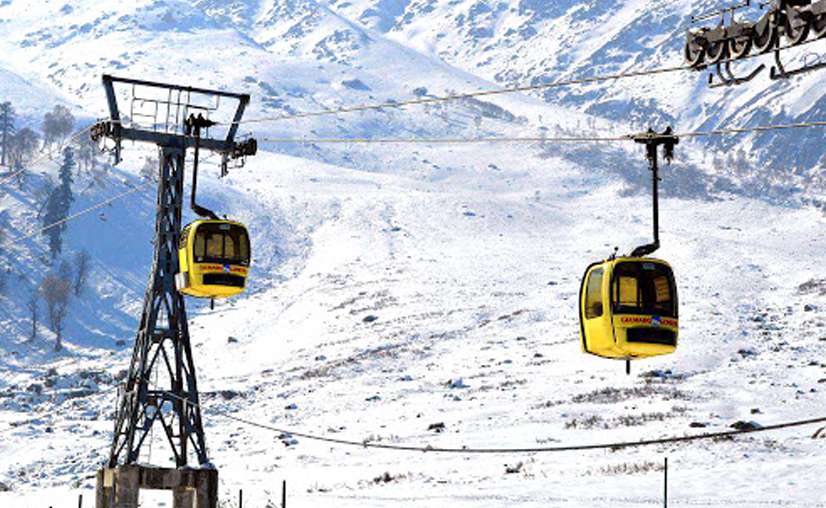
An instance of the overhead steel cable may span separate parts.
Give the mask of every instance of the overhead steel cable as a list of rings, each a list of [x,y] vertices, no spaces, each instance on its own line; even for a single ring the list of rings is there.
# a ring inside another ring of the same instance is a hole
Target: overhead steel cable
[[[134,187],[129,190],[116,195],[58,221],[52,223],[39,228],[32,232],[19,236],[14,239],[15,242],[32,238],[49,230],[76,219],[80,217],[104,207],[116,201],[145,189],[150,184],[155,184],[151,181],[147,181]]]
[[[778,130],[786,130],[806,128],[826,127],[826,121],[811,121],[809,122],[803,122],[784,124],[765,125],[749,127],[735,128],[729,128],[715,129],[707,131],[700,131],[680,133],[673,134],[678,137],[704,137],[730,135],[771,131]]]
[[[431,144],[473,144],[496,143],[578,143],[623,142],[631,141],[645,134],[631,134],[619,136],[584,136],[562,137],[495,137],[473,138],[262,138],[258,141],[280,144]],[[732,135],[782,130],[787,130],[807,128],[826,127],[826,121],[813,121],[785,124],[773,124],[748,127],[739,127],[715,129],[706,131],[690,131],[672,134],[672,136],[690,138]],[[653,140],[663,135],[654,133],[650,135]]]
[[[314,138],[259,138],[259,143],[267,142],[279,144],[347,144],[351,143],[356,144],[474,144],[497,143],[538,143],[542,142],[555,143],[580,143],[629,141],[629,136],[601,137],[593,137],[583,136],[581,137],[493,137],[475,138]]]
[[[484,143],[544,142],[551,143],[557,142],[565,143],[620,142],[633,140],[640,135],[631,135],[604,137],[561,137],[553,138],[531,137],[471,138],[442,139],[438,138],[382,139],[357,138],[301,139],[263,138],[261,142],[286,143],[301,143],[305,144],[320,143],[335,143],[344,144],[348,143],[365,144],[373,143],[396,144],[435,144]],[[728,128],[705,131],[684,132],[673,134],[679,137],[697,137],[731,135],[778,130],[786,130],[803,128],[826,127],[826,121],[805,122],[737,128]],[[30,233],[16,237],[15,241],[25,240],[99,209],[125,197],[144,189],[152,181],[148,181],[119,194],[53,223],[41,227]],[[651,135],[654,139],[660,135],[655,133]]]
[[[286,435],[336,445],[406,452],[415,452],[457,454],[513,454],[536,453],[552,453],[609,449],[613,450],[667,444],[720,439],[749,434],[763,433],[786,429],[826,423],[826,417],[814,418],[740,430],[724,431],[684,436],[680,436],[634,441],[549,447],[499,448],[450,448],[427,446],[398,445],[349,440],[293,431],[234,416],[224,411],[212,409],[210,413],[245,425]],[[182,397],[170,396],[206,412],[205,408]]]
[[[387,109],[398,109],[410,106],[433,104],[475,98],[520,93],[589,84],[615,80],[686,71],[712,71],[708,66],[697,68],[685,64],[682,65],[635,71],[629,71],[579,78],[566,79],[547,83],[509,87],[493,90],[484,90],[440,96],[426,97],[400,101],[388,101],[383,103],[369,104],[337,108],[331,108],[317,111],[288,114],[269,117],[256,118],[230,123],[230,125],[239,125],[308,118]],[[768,55],[756,53],[737,58],[720,59],[719,64],[731,64]],[[818,40],[808,40],[800,44],[781,46],[777,50],[784,50],[796,48]]]
[[[311,112],[304,112],[270,117],[254,118],[232,124],[237,125],[299,119],[368,111],[403,108],[409,106],[434,104],[467,99],[543,90],[626,78],[669,73],[692,69],[688,66],[682,66],[667,67],[642,71],[630,71],[591,77],[556,81],[542,84],[518,86],[494,90],[485,90],[440,96],[419,98],[401,101],[388,101],[383,103],[358,105],[349,107],[335,108]]]
[[[145,189],[148,185],[154,185],[156,182],[148,180],[128,190],[116,195],[96,204],[86,208],[63,219],[36,229],[35,231],[19,236],[14,239],[15,242],[32,238],[37,235],[83,216],[106,206],[123,198]],[[203,158],[206,161],[214,157],[215,153]]]
[[[698,68],[686,65],[675,66],[636,71],[628,71],[573,79],[569,79],[534,85],[525,85],[493,90],[482,90],[441,96],[421,97],[416,99],[350,106],[259,118],[226,123],[217,121],[216,125],[240,125],[298,119],[386,109],[398,109],[410,106],[433,104],[483,97],[520,93],[596,83],[615,80],[685,71],[711,71],[708,65]],[[765,53],[747,55],[739,58],[729,58],[720,60],[719,64],[729,64],[766,56]],[[799,44],[782,46],[778,50],[794,49],[819,40],[807,40]],[[286,143],[299,142],[299,140],[285,139],[278,141]],[[533,141],[533,138],[518,138],[514,141]],[[607,138],[602,141],[620,141],[616,138]],[[576,139],[567,140],[561,138],[556,141],[576,141]],[[111,120],[112,123],[122,123],[122,120]],[[154,124],[162,127],[167,124]],[[601,141],[590,138],[589,141]],[[343,141],[327,141],[344,143]],[[394,140],[386,143],[399,142]],[[466,142],[458,140],[454,142]]]

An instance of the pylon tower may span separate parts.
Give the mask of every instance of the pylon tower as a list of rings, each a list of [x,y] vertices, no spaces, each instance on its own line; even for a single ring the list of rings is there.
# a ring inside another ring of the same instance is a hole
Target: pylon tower
[[[184,296],[176,289],[175,276],[179,271],[178,250],[182,227],[186,152],[191,147],[208,149],[222,155],[222,174],[226,174],[228,160],[256,154],[255,140],[239,143],[235,141],[238,126],[250,96],[168,84],[104,76],[103,81],[110,109],[110,120],[96,124],[91,133],[95,140],[106,138],[114,140],[115,163],[120,161],[121,144],[124,139],[158,145],[160,153],[153,262],[127,379],[119,391],[114,434],[107,466],[98,473],[97,508],[136,507],[141,489],[173,489],[175,508],[216,508],[218,472],[209,462],[199,403],[196,372],[192,354]],[[200,118],[219,109],[221,98],[238,100],[238,106],[224,138],[194,137],[186,130],[185,121],[197,112]],[[160,430],[171,451],[176,467],[149,467],[141,463],[141,451],[156,428]],[[116,85],[131,87],[130,126],[121,120]],[[136,95],[137,88],[155,92],[155,99]],[[142,109],[149,103],[153,114],[144,114],[135,110],[136,101]],[[138,125],[136,119],[149,120],[149,126]]]

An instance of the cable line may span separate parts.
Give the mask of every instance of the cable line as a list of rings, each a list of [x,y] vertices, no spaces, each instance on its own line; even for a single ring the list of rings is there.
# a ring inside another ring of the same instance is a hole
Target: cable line
[[[147,181],[129,190],[114,196],[60,220],[37,229],[30,233],[22,235],[14,239],[15,242],[28,239],[56,227],[76,219],[82,216],[97,210],[106,206],[129,195],[133,194],[143,189],[153,182]]]
[[[641,134],[630,134],[619,136],[586,136],[564,137],[497,137],[475,138],[304,138],[262,138],[258,141],[282,144],[404,144],[471,144],[494,143],[578,143],[623,142],[632,141]],[[731,135],[779,130],[786,130],[806,128],[826,127],[826,121],[811,121],[798,123],[767,125],[737,128],[725,128],[706,131],[690,131],[671,135],[679,137],[705,137]],[[650,139],[656,139],[663,136],[653,132]]]
[[[306,118],[376,110],[401,108],[409,106],[433,104],[473,98],[519,93],[607,81],[617,79],[676,72],[693,69],[689,66],[681,65],[682,66],[667,67],[642,71],[631,71],[592,77],[557,81],[543,84],[519,86],[495,90],[488,90],[414,99],[403,101],[389,101],[384,103],[370,104],[308,112],[302,112],[293,114],[270,117],[255,118],[238,122],[237,125]]]
[[[687,71],[698,71],[711,70],[706,67],[698,69],[689,65],[680,65],[637,71],[628,71],[582,78],[561,80],[543,84],[517,86],[495,90],[488,90],[414,99],[402,101],[388,101],[383,103],[358,105],[349,107],[333,108],[310,112],[302,112],[278,116],[257,118],[230,123],[236,125],[308,118],[349,113],[389,109],[399,109],[409,106],[433,104],[466,99],[552,89],[557,88],[596,83],[614,80]],[[738,58],[721,59],[719,63],[723,64],[739,62],[764,56],[766,54],[751,54]],[[789,45],[778,48],[780,50],[795,48],[818,41],[814,39],[795,45]]]
[[[261,142],[310,144],[314,143],[363,144],[459,144],[539,142],[546,143],[580,143],[632,141],[638,134],[606,137],[589,136],[548,138],[538,137],[506,137],[484,138],[416,138],[400,139],[340,138],[303,139],[274,138],[262,138]],[[699,131],[676,133],[676,137],[706,137],[805,128],[826,127],[826,121],[805,122],[737,128],[726,128],[707,131]],[[78,212],[54,223],[41,227],[30,233],[16,237],[15,241],[25,240],[99,209],[143,189],[152,182],[147,181],[131,189]],[[63,144],[64,148],[72,140],[89,129],[89,127],[78,132]],[[0,183],[1,185],[21,171],[18,171]],[[206,160],[215,156],[211,154]],[[652,137],[660,136],[655,133]]]
[[[346,144],[350,143],[359,144],[472,144],[495,143],[531,143],[535,142],[566,143],[615,142],[630,140],[630,136],[600,137],[591,137],[584,136],[580,137],[500,137],[470,138],[314,138],[303,139],[299,138],[261,138],[258,142],[268,142],[282,144],[311,144],[315,143],[334,144]]]
[[[731,135],[779,130],[786,130],[806,128],[826,127],[826,121],[811,121],[809,122],[801,122],[797,123],[766,125],[750,127],[736,128],[725,128],[706,131],[700,131],[680,133],[673,134],[678,137],[702,137]]]
[[[622,142],[631,141],[648,133],[609,136],[587,135],[560,137],[525,136],[509,137],[453,138],[416,137],[412,138],[258,138],[259,143],[290,144],[459,144],[512,143],[569,143],[574,144]],[[826,127],[826,121],[811,121],[785,124],[771,124],[748,127],[741,127],[723,128],[704,131],[689,131],[672,134],[673,136],[691,138],[732,135],[780,130]],[[663,136],[657,133],[652,133],[650,139],[656,139]],[[205,161],[216,156],[212,153]]]
[[[234,416],[221,410],[211,410],[212,414],[252,427],[315,441],[338,445],[406,452],[423,452],[453,454],[513,454],[536,453],[552,453],[609,449],[615,450],[664,444],[711,440],[748,434],[763,433],[779,430],[826,423],[826,417],[814,418],[783,423],[751,429],[736,430],[635,441],[550,447],[504,448],[447,448],[428,446],[412,446],[362,442],[292,431]],[[169,394],[172,397],[192,406],[206,411],[203,407],[184,398]]]

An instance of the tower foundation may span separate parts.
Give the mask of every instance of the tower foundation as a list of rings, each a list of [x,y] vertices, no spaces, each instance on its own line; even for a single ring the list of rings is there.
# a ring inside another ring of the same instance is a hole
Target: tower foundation
[[[183,468],[179,469],[126,465],[113,468],[104,468],[97,473],[96,508],[138,508],[140,490],[165,490],[173,492],[173,508],[217,508],[218,471],[214,469],[195,469]]]

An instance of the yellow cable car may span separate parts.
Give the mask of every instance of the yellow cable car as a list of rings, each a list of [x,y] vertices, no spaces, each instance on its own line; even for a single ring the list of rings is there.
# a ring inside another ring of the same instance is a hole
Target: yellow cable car
[[[673,269],[664,261],[648,257],[660,248],[659,221],[659,146],[664,147],[665,158],[670,163],[674,155],[674,147],[680,142],[669,127],[661,135],[652,130],[634,137],[635,142],[646,145],[646,153],[652,174],[653,222],[654,242],[636,247],[629,256],[617,257],[615,252],[610,259],[589,265],[582,282],[579,304],[581,342],[583,351],[600,357],[625,360],[627,375],[631,372],[630,364],[632,359],[671,354],[676,351],[679,331],[677,290]]]
[[[670,354],[676,350],[678,338],[678,307],[677,290],[672,269],[666,262],[657,259],[641,257],[620,257],[593,264],[587,269],[580,292],[580,315],[582,348],[587,353],[607,358],[628,360]]]
[[[223,220],[198,220],[188,225],[182,232],[179,247],[179,257],[180,271],[176,276],[176,284],[179,291],[190,296],[202,298],[225,298],[242,293],[245,289],[250,263],[250,246],[249,237],[246,227],[240,223]]]

